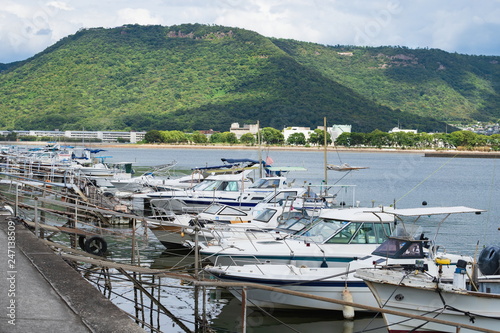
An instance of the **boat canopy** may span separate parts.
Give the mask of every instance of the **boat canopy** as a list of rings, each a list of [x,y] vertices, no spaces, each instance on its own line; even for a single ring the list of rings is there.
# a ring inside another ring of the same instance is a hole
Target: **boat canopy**
[[[448,207],[425,207],[419,208],[399,209],[389,210],[384,213],[393,214],[399,216],[420,216],[437,215],[450,214],[469,213],[473,213],[480,214],[481,212],[485,212],[485,210],[472,208],[463,206],[452,206]]]
[[[381,244],[377,249],[372,252],[373,255],[395,259],[417,259],[424,258],[425,254],[423,248],[425,244],[421,240],[416,240],[400,239],[391,237]]]

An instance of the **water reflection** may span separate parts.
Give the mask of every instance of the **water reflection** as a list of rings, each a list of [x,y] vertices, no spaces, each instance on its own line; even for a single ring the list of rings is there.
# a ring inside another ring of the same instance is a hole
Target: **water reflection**
[[[313,332],[317,333],[328,332],[338,332],[349,333],[367,331],[381,333],[387,333],[382,317],[374,314],[357,314],[356,320],[343,320],[341,312],[312,310],[277,310],[265,312],[254,309],[248,309],[247,314],[247,332],[259,333],[290,332]],[[222,309],[219,315],[212,320],[212,328],[219,332],[241,332],[241,303],[233,297]]]

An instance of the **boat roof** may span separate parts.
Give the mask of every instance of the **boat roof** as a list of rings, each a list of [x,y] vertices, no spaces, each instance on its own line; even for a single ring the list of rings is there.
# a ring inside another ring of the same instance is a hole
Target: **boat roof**
[[[371,209],[365,207],[363,208],[354,208],[332,209],[323,209],[320,215],[320,218],[325,218],[335,220],[339,220],[355,222],[393,222],[395,218],[393,214],[389,214],[379,208],[375,208]]]
[[[396,215],[401,216],[413,216],[436,215],[450,214],[467,213],[478,213],[485,212],[485,210],[472,208],[464,206],[450,206],[448,207],[428,207],[416,208],[400,209],[388,210],[387,213]]]

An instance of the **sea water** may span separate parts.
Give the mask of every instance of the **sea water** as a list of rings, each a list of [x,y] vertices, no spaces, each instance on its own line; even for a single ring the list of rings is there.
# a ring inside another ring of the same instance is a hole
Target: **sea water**
[[[476,256],[484,245],[499,244],[500,190],[498,184],[500,173],[500,161],[496,159],[464,158],[428,158],[422,153],[387,152],[346,152],[328,151],[326,161],[330,164],[346,164],[368,168],[350,172],[327,171],[325,180],[325,159],[322,149],[308,151],[276,150],[267,151],[228,149],[163,149],[110,148],[105,154],[114,162],[129,161],[135,163],[136,168],[153,166],[176,161],[175,170],[187,172],[192,168],[221,164],[221,158],[247,158],[256,159],[269,157],[274,161],[273,166],[302,166],[308,170],[293,172],[288,175],[289,182],[295,181],[295,185],[334,185],[355,185],[355,201],[357,205],[369,207],[394,205],[398,208],[411,208],[427,206],[467,206],[487,210],[480,215],[462,214],[451,216],[442,223],[443,217],[424,218],[418,222],[429,237],[435,237],[442,250]],[[280,330],[294,332],[354,332],[381,326],[371,332],[386,332],[383,321],[380,317],[374,319],[372,315],[364,316],[353,321],[344,321],[339,314],[319,311],[274,311],[270,309],[267,313],[250,309],[247,319],[247,332],[273,332]],[[210,326],[218,332],[240,332],[241,306],[236,299],[224,294],[214,295],[213,291],[208,293],[207,309]],[[187,325],[192,328],[193,313],[192,288],[183,286],[178,280],[162,279],[161,300],[176,315],[185,320]],[[149,264],[156,268],[175,265],[178,260],[192,260],[183,255],[165,253],[161,244],[151,236],[139,250],[144,264]],[[120,244],[110,244],[113,260],[129,261],[130,253],[126,250],[120,251]],[[167,332],[182,331],[164,315],[160,321],[160,330]],[[127,310],[132,311],[132,304],[116,296],[114,301]],[[130,296],[130,287],[124,286],[122,292]],[[124,242],[123,249],[128,248]]]

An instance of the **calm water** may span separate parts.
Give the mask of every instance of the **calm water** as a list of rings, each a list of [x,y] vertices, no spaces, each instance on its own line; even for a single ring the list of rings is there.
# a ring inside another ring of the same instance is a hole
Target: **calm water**
[[[498,206],[500,191],[498,184],[500,173],[499,160],[492,159],[426,158],[422,154],[406,153],[374,153],[328,152],[328,163],[336,164],[347,163],[353,166],[362,166],[370,169],[346,173],[328,171],[328,184],[356,185],[356,200],[363,206],[396,204],[400,208],[419,207],[424,200],[431,206],[464,205],[489,211],[480,215],[451,216],[439,229],[438,243],[451,252],[474,254],[477,245],[499,244],[500,210]],[[337,314],[314,311],[306,312],[273,312],[266,314],[256,311],[249,311],[247,331],[260,333],[281,331],[288,332],[358,332],[370,328],[383,327],[383,320],[369,317],[357,319],[353,322],[345,321]],[[190,149],[154,149],[112,148],[103,154],[113,156],[112,161],[134,161],[136,166],[154,166],[177,160],[177,170],[188,170],[195,167],[221,164],[221,158],[246,158],[259,159],[258,151]],[[274,166],[304,166],[308,171],[291,173],[288,179],[295,179],[296,184],[320,184],[324,177],[324,156],[322,150],[314,151],[272,151],[262,153],[263,158],[270,156],[274,161]],[[218,332],[240,332],[241,309],[239,302],[227,294],[215,295],[211,291],[207,308],[210,325]],[[181,285],[177,280],[161,279],[161,300],[176,315],[186,320],[188,326],[192,328],[193,312],[192,289]],[[148,241],[142,242],[140,250],[143,263],[159,267],[171,266],[183,259],[182,265],[189,265],[193,259],[182,254],[166,254],[161,244],[150,233]],[[131,257],[126,239],[110,245],[112,249],[112,259],[127,261]],[[432,218],[422,220],[423,229],[433,235],[440,219]],[[161,320],[160,329],[165,332],[176,332],[181,331],[164,315]],[[114,295],[113,300],[126,310],[132,311],[132,303]],[[118,285],[114,291],[132,298],[130,285]],[[370,332],[387,332],[384,327]]]
[[[452,216],[442,225],[438,238],[441,244],[451,251],[466,251],[472,255],[478,241],[481,245],[499,243],[500,235],[500,209],[497,204],[500,197],[500,167],[498,159],[445,158],[425,158],[422,153],[381,153],[329,152],[327,156],[328,163],[335,164],[347,163],[352,166],[361,166],[369,168],[348,173],[328,171],[328,184],[356,185],[355,197],[361,206],[388,205],[395,203],[398,208],[408,208],[419,207],[424,200],[431,206],[450,206],[461,205],[484,209],[489,212],[477,216],[473,215]],[[222,158],[247,158],[258,159],[258,151],[191,149],[122,149],[109,149],[105,154],[113,156],[112,161],[133,161],[138,166],[151,166],[167,163],[173,160],[177,161],[176,169],[183,170],[208,165],[219,165]],[[295,185],[301,185],[305,183],[320,184],[324,177],[324,155],[322,150],[316,151],[266,151],[262,153],[263,158],[270,156],[274,161],[274,166],[304,166],[308,171],[299,171],[289,174],[289,179],[295,179]],[[424,227],[432,233],[437,220]]]

